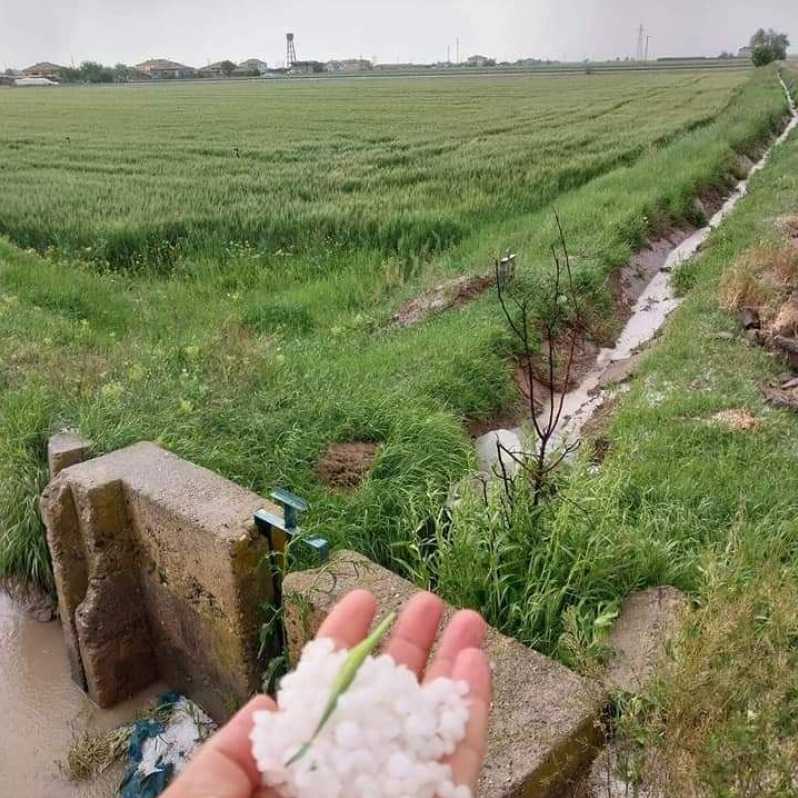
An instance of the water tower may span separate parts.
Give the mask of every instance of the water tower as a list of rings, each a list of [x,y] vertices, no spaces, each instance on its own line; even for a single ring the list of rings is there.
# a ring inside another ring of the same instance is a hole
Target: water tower
[[[286,33],[287,49],[286,65],[289,69],[297,61],[294,40],[294,33]]]

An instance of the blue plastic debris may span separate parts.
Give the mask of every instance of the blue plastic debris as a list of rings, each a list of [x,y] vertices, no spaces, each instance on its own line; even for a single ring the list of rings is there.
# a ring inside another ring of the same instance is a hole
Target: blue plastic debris
[[[172,691],[159,696],[157,719],[152,718],[139,720],[134,724],[128,747],[128,763],[119,791],[120,798],[157,798],[169,785],[173,778],[182,768],[196,749],[217,728],[212,720],[198,707],[179,693]]]

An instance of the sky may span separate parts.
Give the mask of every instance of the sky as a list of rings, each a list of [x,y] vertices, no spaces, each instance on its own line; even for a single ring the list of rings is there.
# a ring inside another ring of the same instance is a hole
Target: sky
[[[650,37],[650,56],[716,55],[723,50],[738,50],[758,27],[773,27],[788,34],[798,52],[798,0],[301,0],[235,0],[229,3],[209,0],[0,0],[0,67],[22,68],[42,59],[67,65],[85,60],[135,64],[151,57],[165,57],[195,66],[227,58],[236,62],[253,56],[280,67],[285,61],[285,33],[295,32],[298,59],[323,60],[353,57],[375,58],[381,63],[438,61],[456,57],[458,37],[462,60],[476,52],[505,61],[529,56],[560,61],[634,56],[641,23]]]

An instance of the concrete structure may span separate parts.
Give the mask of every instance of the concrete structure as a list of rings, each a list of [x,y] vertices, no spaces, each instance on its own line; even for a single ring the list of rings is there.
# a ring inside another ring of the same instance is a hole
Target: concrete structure
[[[607,669],[606,684],[609,689],[630,693],[640,693],[648,686],[661,659],[665,653],[667,644],[678,632],[681,623],[690,605],[685,594],[673,587],[664,586],[633,593],[625,601],[620,615],[609,637],[608,645],[612,653]]]
[[[175,62],[167,59],[158,58],[156,59],[150,59],[134,66],[136,70],[145,74],[154,79],[177,79],[190,78],[196,75],[197,70],[192,67]]]
[[[54,81],[59,78],[61,71],[65,67],[49,62],[39,62],[22,70],[22,77],[31,78],[46,78]]]
[[[371,61],[363,59],[346,59],[344,60],[334,60],[327,62],[324,69],[328,72],[337,73],[354,73],[372,71],[373,65]]]
[[[239,63],[234,73],[236,75],[247,75],[256,73],[260,75],[264,75],[270,70],[267,62],[255,58],[251,58]]]
[[[491,629],[488,633],[486,645],[494,675],[494,695],[487,759],[477,793],[478,798],[550,798],[563,794],[563,790],[594,757],[599,736],[597,721],[604,693],[558,663]],[[413,585],[356,553],[340,551],[320,570],[289,574],[283,584],[284,615],[290,657],[295,661],[304,643],[314,635],[326,614],[338,599],[353,588],[366,588],[375,594],[382,614],[397,608],[414,593]],[[454,612],[448,607],[447,618]]]
[[[48,443],[48,467],[51,480],[55,478],[60,472],[69,467],[85,461],[90,458],[91,444],[72,431],[64,431],[51,437]]]
[[[47,532],[72,677],[100,707],[109,707],[159,679],[190,696],[220,721],[258,689],[263,666],[258,661],[258,638],[262,606],[271,599],[272,585],[267,542],[254,527],[253,514],[261,507],[279,515],[282,510],[213,473],[193,465],[147,442],[84,462],[88,445],[75,436],[54,437],[48,453],[54,477],[42,495],[41,509]]]

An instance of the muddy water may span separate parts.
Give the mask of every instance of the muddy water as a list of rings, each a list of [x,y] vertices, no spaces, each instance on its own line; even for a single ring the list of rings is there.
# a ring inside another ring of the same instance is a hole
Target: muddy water
[[[0,590],[0,798],[108,798],[115,795],[121,774],[121,767],[112,768],[92,783],[80,785],[71,784],[60,772],[58,763],[65,755],[74,734],[85,729],[97,731],[111,729],[133,719],[140,708],[148,705],[163,686],[156,686],[139,697],[109,711],[99,710],[72,681],[69,675],[62,631],[59,623],[39,624],[22,611],[4,591]]]
[[[792,118],[782,133],[750,171],[748,178],[739,182],[735,189],[705,227],[695,231],[671,250],[660,269],[651,280],[635,303],[631,315],[613,348],[600,350],[595,363],[575,389],[553,399],[557,408],[562,399],[561,424],[551,443],[552,448],[568,446],[578,440],[585,425],[607,399],[608,392],[603,386],[611,369],[626,361],[652,340],[680,301],[675,295],[670,278],[672,271],[694,256],[715,228],[720,226],[748,191],[748,179],[765,166],[774,147],[783,143],[798,125],[798,112],[785,84],[781,82],[788,100]],[[498,465],[497,442],[519,454],[525,452],[521,441],[528,441],[530,437],[521,427],[509,430],[494,430],[476,440],[477,453],[482,472],[487,475],[494,473]],[[541,417],[548,417],[550,406],[543,406]],[[512,465],[507,456],[502,456],[506,465]]]

